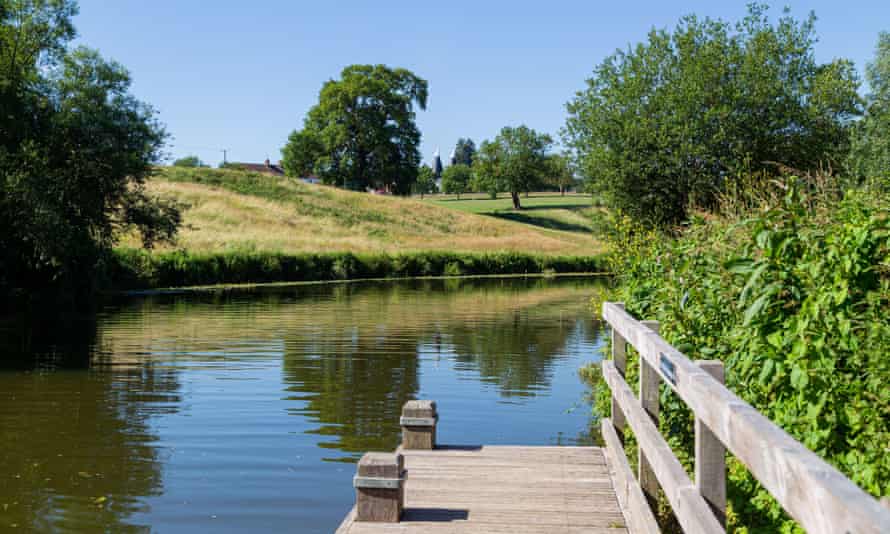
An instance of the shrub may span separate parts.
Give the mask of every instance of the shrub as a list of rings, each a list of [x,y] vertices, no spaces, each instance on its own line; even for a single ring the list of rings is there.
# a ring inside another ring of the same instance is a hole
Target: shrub
[[[220,284],[335,280],[395,277],[444,276],[494,274],[535,274],[547,271],[557,273],[593,272],[601,270],[599,256],[547,257],[516,253],[467,254],[444,252],[423,252],[392,255],[357,255],[350,253],[308,254],[292,255],[251,251],[236,251],[206,254],[181,251],[155,253],[134,249],[118,249],[106,262],[105,280],[110,288],[121,290]]]
[[[890,240],[890,199],[869,192],[851,191],[839,198],[829,191],[814,191],[804,183],[793,180],[778,186],[777,202],[740,218],[695,217],[676,239],[629,224],[616,226],[608,265],[617,273],[618,286],[611,298],[624,301],[629,312],[641,318],[660,320],[663,337],[692,359],[719,359],[725,362],[727,386],[798,440],[849,476],[854,482],[875,496],[890,495],[890,459],[885,448],[890,439],[890,363]],[[798,529],[740,463],[731,460],[728,483],[731,527],[775,532]],[[693,433],[691,416],[680,400],[665,390],[662,395],[662,431],[690,468]],[[599,387],[598,410],[607,410],[608,392]]]

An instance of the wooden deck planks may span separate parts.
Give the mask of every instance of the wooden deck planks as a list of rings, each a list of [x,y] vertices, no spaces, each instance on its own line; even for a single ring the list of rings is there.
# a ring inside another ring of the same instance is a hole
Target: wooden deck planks
[[[483,446],[476,448],[445,448],[433,450],[402,450],[408,475],[405,485],[405,512],[402,522],[395,524],[354,522],[350,513],[338,530],[337,534],[414,533],[483,534],[515,533],[542,534],[626,534],[625,520],[616,497],[603,451],[595,447],[541,447]]]

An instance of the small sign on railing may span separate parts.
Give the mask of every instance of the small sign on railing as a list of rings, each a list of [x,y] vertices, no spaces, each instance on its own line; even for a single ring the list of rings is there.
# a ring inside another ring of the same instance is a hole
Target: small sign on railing
[[[664,353],[660,353],[659,364],[660,369],[663,375],[672,385],[676,386],[676,380],[675,365]]]

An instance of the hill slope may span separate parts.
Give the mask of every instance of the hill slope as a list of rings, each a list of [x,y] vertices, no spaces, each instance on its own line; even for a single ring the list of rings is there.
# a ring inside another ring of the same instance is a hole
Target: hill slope
[[[186,204],[183,229],[175,248],[196,252],[248,251],[294,253],[322,252],[391,253],[424,251],[483,252],[506,251],[548,255],[592,255],[601,251],[601,244],[583,227],[567,229],[550,228],[456,210],[417,200],[352,192],[249,172],[229,170],[170,168],[161,169],[146,185],[151,192],[174,198]],[[136,240],[129,236],[122,245],[136,246]]]

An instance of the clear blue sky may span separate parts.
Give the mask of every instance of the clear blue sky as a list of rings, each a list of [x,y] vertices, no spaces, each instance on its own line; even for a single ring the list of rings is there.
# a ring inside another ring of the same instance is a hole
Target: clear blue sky
[[[673,27],[681,15],[691,13],[736,20],[744,15],[746,2],[716,1],[521,1],[457,0],[437,2],[349,0],[301,1],[279,0],[232,1],[164,0],[80,0],[80,14],[75,20],[81,42],[124,64],[132,72],[134,95],[154,105],[173,137],[169,150],[175,157],[194,153],[213,165],[222,160],[221,148],[229,148],[229,161],[261,162],[267,156],[276,161],[290,131],[301,126],[306,111],[316,102],[321,83],[337,75],[344,66],[356,63],[380,63],[407,68],[429,81],[430,93],[427,110],[418,114],[424,160],[429,161],[437,145],[446,157],[459,137],[472,137],[476,142],[493,137],[502,126],[523,124],[556,135],[565,118],[564,104],[582,87],[596,65],[614,50],[642,40],[649,28]],[[814,10],[818,17],[817,60],[845,57],[854,60],[861,73],[873,54],[879,30],[890,31],[890,0],[856,1],[819,0],[771,3],[774,19],[787,4],[798,19]]]

